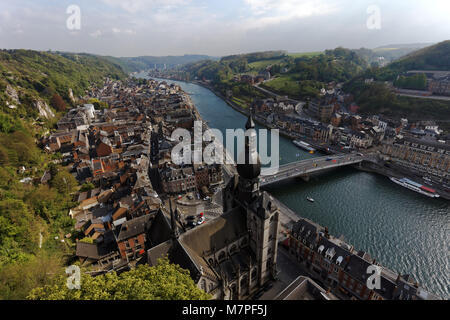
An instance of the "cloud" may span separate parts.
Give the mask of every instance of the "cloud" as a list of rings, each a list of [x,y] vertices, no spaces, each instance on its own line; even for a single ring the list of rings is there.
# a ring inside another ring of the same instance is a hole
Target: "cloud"
[[[94,32],[89,34],[91,37],[96,38],[100,37],[102,34],[103,33],[99,30],[97,30]]]
[[[123,29],[123,30],[115,27],[111,29],[114,34],[123,34],[132,35],[136,34],[136,31],[131,29]]]
[[[102,0],[103,3],[112,7],[116,7],[120,8],[125,11],[133,14],[147,10],[155,9],[166,9],[183,5],[187,4],[190,0]]]
[[[291,20],[315,16],[325,15],[336,12],[338,8],[336,3],[334,1],[314,0],[244,0],[249,7],[251,16],[245,21],[248,28],[261,28],[270,25],[277,24]]]

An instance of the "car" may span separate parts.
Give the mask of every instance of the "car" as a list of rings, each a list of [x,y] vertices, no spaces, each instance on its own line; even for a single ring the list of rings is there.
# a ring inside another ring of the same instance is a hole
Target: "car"
[[[365,156],[361,153],[357,153],[357,156],[363,157]]]
[[[326,160],[327,161],[331,161],[334,160],[330,157],[327,157]]]
[[[197,226],[196,222],[194,221],[190,221],[187,223],[187,227],[193,228]]]
[[[203,216],[198,220],[197,224],[200,225],[204,223],[205,222],[205,218]]]
[[[187,195],[187,197],[189,200],[193,200],[193,197],[191,195]]]

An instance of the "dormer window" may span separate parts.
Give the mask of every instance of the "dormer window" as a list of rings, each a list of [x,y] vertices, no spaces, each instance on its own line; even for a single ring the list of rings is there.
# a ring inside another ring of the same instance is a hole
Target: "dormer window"
[[[326,252],[326,257],[331,260],[335,254],[335,249],[333,248],[329,248]]]

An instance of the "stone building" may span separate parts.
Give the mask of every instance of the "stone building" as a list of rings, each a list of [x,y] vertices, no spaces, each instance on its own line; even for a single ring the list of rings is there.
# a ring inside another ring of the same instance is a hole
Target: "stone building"
[[[393,143],[385,142],[381,151],[385,160],[389,160],[400,166],[405,167],[406,169],[418,172],[423,175],[431,175],[445,183],[449,183],[450,171],[450,147],[448,144],[432,141],[407,137],[400,139],[396,139]]]
[[[276,275],[278,235],[280,226],[279,217],[279,210],[274,204],[271,197],[259,189],[259,177],[261,170],[261,165],[256,149],[256,134],[253,121],[250,117],[245,128],[251,131],[251,135],[246,137],[245,150],[241,156],[246,161],[237,165],[238,175],[231,179],[223,192],[223,198],[224,214],[217,218],[179,235],[175,221],[176,214],[171,211],[172,229],[172,238],[150,249],[147,254],[149,264],[154,265],[160,257],[167,255],[171,261],[190,271],[191,276],[199,288],[209,293],[216,299],[246,299],[250,297]]]

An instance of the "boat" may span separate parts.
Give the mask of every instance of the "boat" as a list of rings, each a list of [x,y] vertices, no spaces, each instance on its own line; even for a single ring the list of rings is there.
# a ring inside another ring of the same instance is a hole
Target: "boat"
[[[313,154],[316,150],[309,144],[303,141],[298,140],[294,140],[293,142],[296,146],[305,150],[311,153],[312,152]]]
[[[316,201],[312,198],[311,197],[307,197],[307,199],[308,201],[313,203],[314,202]]]
[[[403,178],[399,179],[398,178],[390,177],[390,180],[397,184],[416,192],[431,198],[440,198],[439,194],[437,194],[435,190],[420,184],[411,180],[407,178]]]

